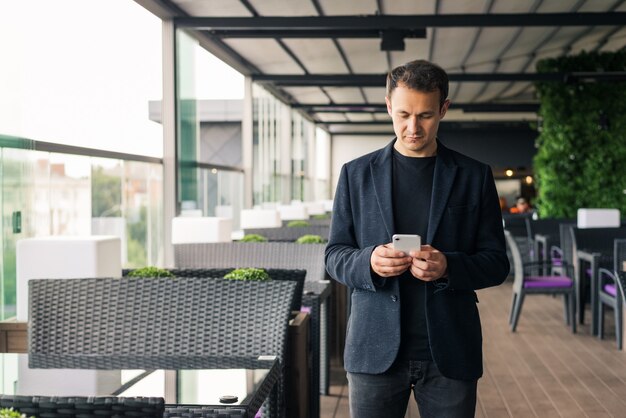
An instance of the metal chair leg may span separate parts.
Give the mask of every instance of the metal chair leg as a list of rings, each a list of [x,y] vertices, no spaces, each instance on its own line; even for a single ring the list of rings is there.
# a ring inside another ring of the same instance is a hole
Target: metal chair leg
[[[516,298],[516,302],[514,308],[513,317],[511,325],[511,332],[515,332],[521,311],[524,298],[524,294],[522,291]]]

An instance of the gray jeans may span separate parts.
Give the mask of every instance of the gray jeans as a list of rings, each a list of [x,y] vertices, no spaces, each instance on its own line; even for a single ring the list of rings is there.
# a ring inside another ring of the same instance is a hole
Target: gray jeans
[[[422,418],[456,418],[475,417],[477,382],[456,380],[447,378],[442,375],[434,362],[430,361],[396,361],[392,367],[384,373],[378,375],[355,373],[348,373],[351,418],[404,418],[412,389]]]

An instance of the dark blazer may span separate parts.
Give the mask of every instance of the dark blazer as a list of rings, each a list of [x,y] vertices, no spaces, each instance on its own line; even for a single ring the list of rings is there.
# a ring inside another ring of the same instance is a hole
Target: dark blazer
[[[429,340],[433,359],[444,376],[462,380],[477,380],[482,374],[482,337],[475,290],[501,284],[508,275],[509,265],[506,253],[500,207],[491,169],[486,165],[449,149],[438,142],[427,236],[421,240],[446,254],[448,266],[448,277],[427,284],[426,312]],[[400,292],[397,278],[381,278],[370,269],[370,256],[376,246],[389,243],[395,232],[392,203],[392,160],[394,140],[384,148],[351,161],[343,166],[335,194],[330,236],[325,255],[327,272],[335,279],[353,289],[351,300],[351,313],[348,323],[344,359],[347,372],[378,374],[387,370],[395,360],[400,344]]]

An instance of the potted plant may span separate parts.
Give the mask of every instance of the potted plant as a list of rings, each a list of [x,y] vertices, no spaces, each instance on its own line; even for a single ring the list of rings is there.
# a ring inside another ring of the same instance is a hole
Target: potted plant
[[[306,227],[310,226],[310,223],[308,221],[302,220],[294,220],[287,223],[287,227]]]
[[[314,244],[325,243],[325,241],[321,236],[317,235],[315,235],[308,234],[300,237],[296,240],[296,243],[301,244]]]
[[[245,281],[266,281],[271,280],[270,276],[264,269],[256,268],[240,268],[232,271],[224,276],[225,279]]]
[[[160,277],[174,278],[175,276],[169,271],[165,269],[151,266],[146,267],[134,270],[128,273],[127,277],[140,278],[162,278]]]
[[[261,235],[257,234],[247,234],[239,241],[242,242],[267,242],[268,240],[267,238]]]
[[[29,418],[24,414],[20,413],[19,411],[15,410],[12,408],[3,408],[1,409],[0,410],[0,418]],[[32,418],[34,417],[29,417]]]

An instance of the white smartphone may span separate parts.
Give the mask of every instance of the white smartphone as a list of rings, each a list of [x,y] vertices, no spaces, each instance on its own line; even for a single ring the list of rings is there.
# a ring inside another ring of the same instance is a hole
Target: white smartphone
[[[408,255],[409,251],[419,251],[421,248],[421,236],[414,234],[394,234],[392,237],[393,248],[396,250],[403,251]]]

